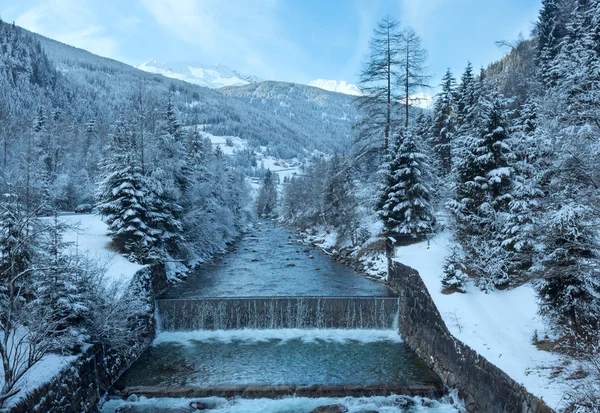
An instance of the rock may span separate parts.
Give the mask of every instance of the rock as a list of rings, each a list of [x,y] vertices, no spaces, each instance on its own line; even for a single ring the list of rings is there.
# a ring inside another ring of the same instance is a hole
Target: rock
[[[128,402],[138,402],[138,400],[139,400],[137,395],[135,394],[131,394],[127,399]]]
[[[208,405],[208,404],[198,401],[192,401],[189,405],[189,407],[195,410],[207,410],[211,408]]]
[[[135,407],[130,405],[126,405],[124,406],[118,407],[115,411],[115,413],[134,413],[136,409],[135,408]]]
[[[348,412],[348,410],[344,405],[338,404],[331,404],[333,405],[328,405],[320,406],[312,410],[310,413],[344,413]]]
[[[289,263],[291,264],[288,264],[285,266],[290,267],[294,267],[297,265],[293,263]]]
[[[405,407],[412,407],[416,404],[414,400],[410,398],[406,397],[400,397],[396,399],[395,402],[398,406]]]
[[[434,406],[434,402],[432,400],[426,399],[422,399],[421,401],[421,405],[428,408],[433,408]]]

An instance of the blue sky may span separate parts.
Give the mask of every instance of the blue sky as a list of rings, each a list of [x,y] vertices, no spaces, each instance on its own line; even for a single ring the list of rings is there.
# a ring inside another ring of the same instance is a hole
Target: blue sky
[[[220,63],[242,72],[267,79],[284,80],[306,83],[316,78],[355,81],[368,46],[368,40],[378,19],[387,14],[394,16],[404,25],[410,25],[420,34],[429,53],[430,72],[434,75],[432,82],[435,86],[448,66],[458,79],[469,59],[476,68],[487,64],[504,54],[493,42],[500,40],[515,40],[520,33],[528,36],[542,0],[17,0],[0,0],[0,15],[4,20],[66,43],[131,64],[139,64],[152,58],[162,61],[194,60],[209,64]]]

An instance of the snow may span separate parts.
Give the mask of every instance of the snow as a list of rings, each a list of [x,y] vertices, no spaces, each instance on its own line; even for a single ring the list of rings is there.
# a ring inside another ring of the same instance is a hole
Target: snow
[[[24,374],[17,384],[21,391],[7,400],[4,406],[6,408],[13,406],[23,399],[32,391],[38,388],[44,384],[51,381],[60,371],[70,363],[76,360],[78,356],[64,356],[56,354],[47,354],[43,358]],[[3,377],[4,371],[0,363],[0,377]],[[0,380],[0,385],[3,385],[3,380]]]
[[[107,234],[108,228],[107,224],[102,221],[101,216],[93,214],[74,214],[72,215],[60,215],[59,220],[77,228],[65,233],[64,241],[76,243],[73,247],[106,265],[106,280],[112,282],[120,284],[123,288],[127,286],[137,271],[141,270],[145,266],[128,261],[125,257],[109,248],[110,238]]]
[[[248,147],[246,140],[235,136],[218,136],[205,132],[200,132],[202,137],[209,138],[215,149],[218,145],[226,156],[230,156],[234,154],[234,152],[242,150]],[[228,140],[231,143],[228,146]]]
[[[136,397],[130,402],[116,399],[110,400],[102,406],[101,413],[111,413],[124,406],[136,406],[142,411],[158,411],[178,408],[186,412],[191,401],[199,401],[208,405],[211,412],[228,413],[245,413],[249,412],[278,413],[286,412],[307,413],[320,406],[336,404],[343,404],[349,413],[357,413],[371,411],[376,411],[392,413],[399,413],[407,411],[405,407],[400,406],[397,402],[399,398],[411,399],[415,404],[409,411],[416,413],[454,413],[465,410],[462,405],[453,405],[445,398],[439,401],[426,399],[418,397],[391,396],[328,398],[285,397],[278,399],[270,399],[264,398],[252,399],[211,397],[191,399],[181,398],[156,398]],[[456,394],[452,399],[457,400]]]
[[[212,88],[218,88],[228,86],[241,86],[261,81],[262,80],[254,76],[244,75],[223,65],[215,64],[217,65],[208,66],[201,63],[192,61],[188,62],[178,62],[160,63],[152,59],[135,67],[146,72],[157,74],[170,78],[176,79],[201,86]]]
[[[564,393],[569,390],[561,378],[551,378],[552,368],[562,364],[561,358],[556,354],[540,350],[532,344],[532,337],[536,330],[540,338],[545,336],[547,329],[538,313],[538,305],[535,289],[528,284],[509,290],[485,293],[471,284],[467,284],[467,294],[456,293],[448,295],[442,293],[441,278],[444,259],[448,254],[451,240],[449,233],[443,233],[432,238],[429,247],[427,241],[395,249],[395,260],[416,269],[420,274],[451,333],[505,372],[516,381],[522,384],[532,393],[541,398],[552,408],[559,408]]]
[[[409,96],[410,104],[411,106],[423,109],[431,109],[433,106],[433,96],[422,92],[420,92]]]
[[[309,86],[311,86],[330,91],[335,92],[356,96],[361,96],[362,94],[360,90],[356,85],[347,83],[346,81],[340,80],[341,81],[333,80],[321,79],[317,79],[308,83]]]
[[[290,340],[301,340],[306,343],[318,341],[341,343],[356,342],[363,344],[381,341],[402,342],[397,329],[385,330],[351,329],[346,330],[342,329],[280,329],[266,330],[244,329],[242,330],[201,330],[185,332],[160,332],[154,341],[153,345],[172,342],[187,344],[192,341],[229,343],[233,341],[240,341],[250,343],[268,342],[274,340],[279,340],[283,343]]]
[[[292,160],[293,161],[279,159],[274,157],[270,156],[259,155],[258,160],[258,165],[264,165],[265,169],[269,169],[273,172],[278,174],[282,183],[285,177],[291,178],[292,176],[300,174],[300,165],[298,161]]]

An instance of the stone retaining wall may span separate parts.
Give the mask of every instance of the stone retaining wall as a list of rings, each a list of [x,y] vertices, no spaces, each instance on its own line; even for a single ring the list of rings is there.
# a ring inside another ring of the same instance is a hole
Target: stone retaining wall
[[[90,347],[74,362],[65,367],[53,380],[32,391],[23,399],[9,410],[9,413],[84,413],[97,411],[97,405],[103,395],[150,343],[154,339],[155,329],[153,314],[154,300],[167,285],[165,270],[164,264],[157,264],[141,270],[135,274],[131,286],[146,292],[152,309],[144,321],[146,328],[140,337],[132,345],[130,353],[124,356],[104,346],[97,344]]]
[[[417,271],[400,263],[393,263],[389,271],[389,286],[399,294],[401,303],[400,318],[400,331],[403,338],[426,362],[442,379],[448,387],[458,389],[460,397],[464,400],[467,410],[471,413],[549,413],[554,412],[543,401],[531,394],[521,385],[516,382],[505,373],[469,347],[454,337],[447,328],[425,285]]]

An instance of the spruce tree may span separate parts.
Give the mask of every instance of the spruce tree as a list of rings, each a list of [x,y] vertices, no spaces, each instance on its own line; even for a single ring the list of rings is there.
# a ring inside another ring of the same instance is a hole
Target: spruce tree
[[[542,7],[536,24],[537,44],[537,66],[540,79],[548,84],[553,84],[553,80],[551,74],[552,62],[558,52],[561,39],[563,35],[560,25],[559,18],[560,9],[559,4],[559,0],[542,0]]]
[[[73,245],[63,240],[64,234],[68,227],[55,216],[52,222],[45,229],[40,241],[40,248],[36,262],[36,270],[33,275],[33,294],[35,298],[31,304],[31,308],[38,320],[42,320],[46,325],[50,338],[55,341],[56,349],[62,350],[61,346],[70,346],[76,344],[84,338],[81,324],[90,307],[88,301],[82,292],[90,286],[81,285],[73,258],[67,249]]]
[[[514,167],[515,157],[510,144],[507,102],[499,93],[491,90],[484,80],[478,87],[477,100],[465,118],[476,119],[479,126],[471,125],[473,132],[462,139],[464,146],[463,157],[457,158],[455,175],[457,179],[455,199],[447,204],[456,219],[457,226],[456,237],[461,244],[468,261],[472,264],[471,275],[477,277],[480,288],[487,289],[509,282],[507,266],[508,255],[497,236],[500,224],[504,219],[513,198],[512,192],[514,183]]]
[[[259,193],[257,203],[257,211],[259,217],[268,218],[276,217],[277,197],[277,191],[273,174],[269,169],[267,169]]]
[[[162,231],[159,225],[165,218],[165,213],[158,208],[157,199],[148,186],[148,179],[141,174],[141,170],[134,158],[131,146],[131,136],[123,122],[118,122],[106,152],[111,154],[105,161],[103,166],[105,177],[100,184],[98,196],[99,203],[97,207],[100,214],[104,216],[109,228],[109,232],[117,248],[126,254],[130,260],[140,262],[159,257],[161,253],[160,247]]]
[[[353,195],[353,183],[350,171],[344,157],[336,154],[328,162],[327,174],[322,197],[323,213],[323,219],[326,224],[338,229],[338,236],[343,237],[349,235],[356,224],[356,201]]]
[[[433,149],[441,164],[440,167],[442,173],[446,174],[450,173],[452,165],[451,152],[452,141],[456,131],[456,95],[455,97],[456,82],[449,68],[441,81],[441,92],[437,95],[434,108],[433,115],[432,136],[431,140]]]
[[[385,178],[385,182],[379,203],[379,214],[387,231],[416,236],[422,236],[432,232],[435,224],[435,219],[430,202],[431,184],[432,175],[428,158],[417,146],[411,131],[406,131],[397,138],[394,149],[391,153],[391,157]]]

